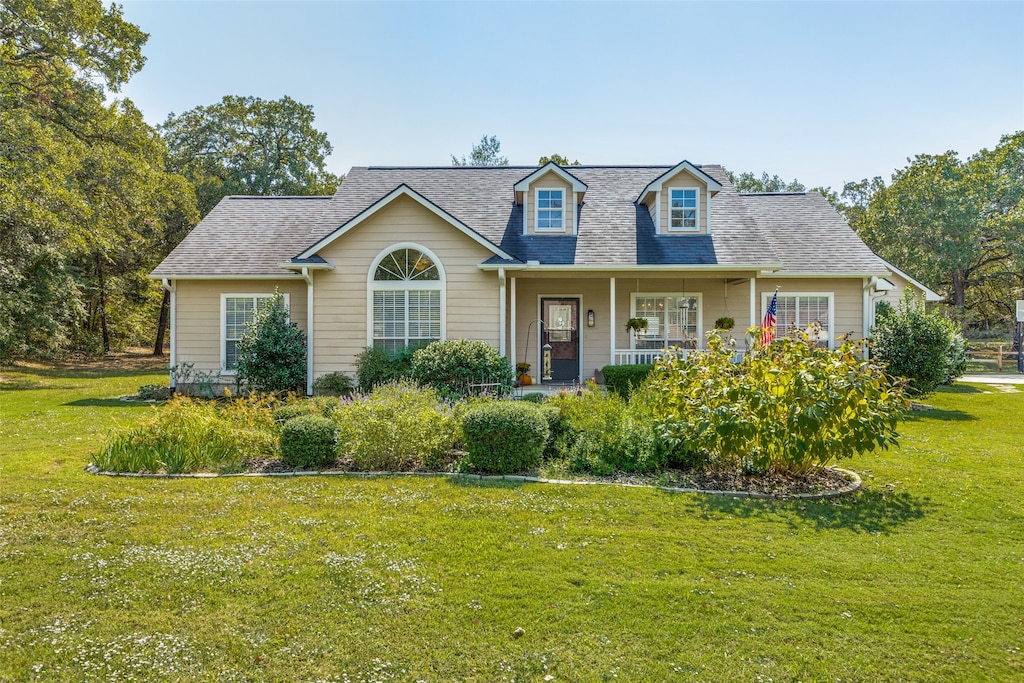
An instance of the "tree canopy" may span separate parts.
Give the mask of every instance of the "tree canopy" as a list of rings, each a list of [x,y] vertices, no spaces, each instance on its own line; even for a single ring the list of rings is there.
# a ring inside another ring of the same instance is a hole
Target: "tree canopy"
[[[451,154],[451,166],[505,166],[509,164],[508,158],[500,155],[501,144],[497,137],[493,135],[489,136],[484,134],[479,143],[473,146],[469,159],[464,156],[459,158]]]
[[[169,150],[167,168],[186,177],[194,186],[200,213],[205,216],[223,197],[230,195],[332,195],[343,179],[326,170],[325,161],[333,149],[325,133],[315,129],[313,108],[286,96],[278,100],[266,100],[256,97],[226,96],[217,104],[196,107],[179,115],[170,114],[160,129]]]
[[[570,163],[567,158],[558,154],[553,154],[549,156],[542,156],[539,158],[538,165],[542,166],[550,162],[554,162],[560,166],[577,166],[581,164],[577,159]]]
[[[777,175],[770,176],[766,171],[759,177],[750,172],[745,172],[737,174],[727,170],[726,174],[739,193],[768,193],[791,192],[806,192],[806,187],[796,179],[789,182],[785,181]]]

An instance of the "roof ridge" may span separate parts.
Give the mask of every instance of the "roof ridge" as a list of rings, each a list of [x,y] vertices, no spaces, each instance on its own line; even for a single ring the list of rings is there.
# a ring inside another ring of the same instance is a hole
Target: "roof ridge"
[[[264,200],[291,199],[320,199],[332,199],[334,195],[248,195],[227,195],[223,199],[241,199]]]

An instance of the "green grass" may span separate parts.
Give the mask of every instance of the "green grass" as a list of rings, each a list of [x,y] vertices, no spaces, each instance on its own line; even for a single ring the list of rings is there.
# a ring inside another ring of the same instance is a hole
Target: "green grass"
[[[626,488],[473,482],[435,478],[320,478],[157,480],[95,477],[82,471],[111,426],[139,419],[149,407],[109,399],[164,379],[160,372],[15,370],[0,386],[0,680],[458,681],[736,680],[1021,680],[1024,672],[1024,395],[959,385],[925,398],[940,410],[911,414],[900,449],[845,462],[865,477],[866,491],[835,502],[750,501]]]

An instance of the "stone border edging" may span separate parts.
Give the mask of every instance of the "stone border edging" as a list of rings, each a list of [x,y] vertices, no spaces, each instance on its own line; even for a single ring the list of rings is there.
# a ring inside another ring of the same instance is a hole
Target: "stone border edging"
[[[667,492],[700,494],[726,497],[781,500],[792,499],[829,499],[853,493],[861,487],[863,481],[856,472],[836,467],[828,468],[846,475],[849,484],[838,489],[815,493],[798,493],[783,495],[769,493],[674,487],[612,481],[551,479],[521,475],[481,475],[466,473],[422,472],[391,472],[387,471],[369,472],[335,471],[254,472],[232,473],[193,473],[171,474],[131,473],[101,471],[91,463],[84,469],[92,474],[101,476],[149,479],[204,479],[227,478],[279,478],[313,476],[379,477],[401,477],[406,476],[459,478],[477,480],[511,481],[568,485],[605,485],[638,488],[650,488]]]

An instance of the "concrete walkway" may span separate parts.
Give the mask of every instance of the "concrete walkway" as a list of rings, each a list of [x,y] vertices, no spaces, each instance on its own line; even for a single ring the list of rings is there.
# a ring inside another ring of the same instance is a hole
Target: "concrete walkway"
[[[1019,384],[1024,385],[1024,374],[1012,374],[1014,375],[1002,374],[998,375],[994,374],[990,375],[986,374],[972,374],[963,376],[957,380],[958,382],[971,383],[994,384]]]

